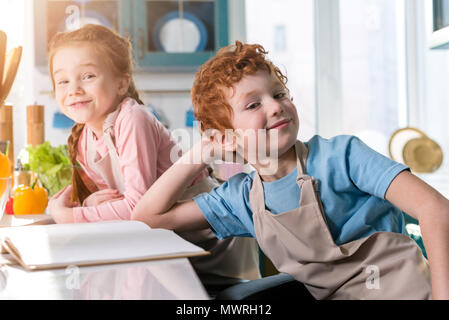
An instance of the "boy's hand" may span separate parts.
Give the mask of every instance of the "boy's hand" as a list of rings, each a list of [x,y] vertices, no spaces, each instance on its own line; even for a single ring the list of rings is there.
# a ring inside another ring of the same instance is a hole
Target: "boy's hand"
[[[227,162],[236,162],[237,158],[237,151],[236,153],[237,146],[236,141],[236,137],[230,133],[227,133],[224,135],[219,131],[215,129],[210,129],[203,133],[201,142],[201,146],[196,146],[202,150],[200,150],[202,162],[208,164],[212,162],[217,160],[221,160]]]
[[[124,198],[125,197],[121,194],[120,194],[118,190],[110,189],[103,189],[105,190],[100,190],[88,196],[84,201],[82,205],[85,206],[96,206],[104,202],[112,201],[116,200],[120,200]]]

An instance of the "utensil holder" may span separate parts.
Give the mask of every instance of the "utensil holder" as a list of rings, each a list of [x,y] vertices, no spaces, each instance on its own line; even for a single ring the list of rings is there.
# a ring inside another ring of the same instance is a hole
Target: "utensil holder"
[[[34,146],[44,143],[45,139],[44,114],[44,105],[28,105],[27,108],[27,144]]]

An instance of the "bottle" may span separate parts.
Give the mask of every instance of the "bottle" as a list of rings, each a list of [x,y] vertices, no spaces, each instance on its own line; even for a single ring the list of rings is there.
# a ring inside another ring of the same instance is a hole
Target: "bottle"
[[[21,185],[25,185],[30,186],[31,184],[31,172],[26,170],[25,171],[23,165],[20,160],[19,158],[17,161],[17,167],[15,168],[14,175],[14,190],[17,186]]]

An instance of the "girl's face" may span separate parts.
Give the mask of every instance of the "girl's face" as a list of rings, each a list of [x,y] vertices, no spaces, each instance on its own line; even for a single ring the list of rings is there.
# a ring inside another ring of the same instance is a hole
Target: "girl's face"
[[[241,131],[237,142],[241,147],[244,146],[244,156],[251,164],[251,156],[259,158],[263,153],[273,155],[272,151],[277,151],[277,155],[282,155],[292,147],[296,141],[299,128],[299,121],[296,109],[291,100],[288,91],[272,72],[271,74],[264,70],[259,70],[257,73],[243,77],[234,87],[227,92],[227,101],[233,110],[233,114],[232,123],[235,131]],[[265,150],[259,149],[265,145]]]
[[[54,83],[56,100],[63,113],[77,123],[84,123],[90,127],[97,136],[102,134],[102,128],[103,122],[107,115],[114,110],[120,102],[120,98],[127,92],[129,83],[126,78],[117,77],[106,64],[99,53],[92,45],[86,44],[64,47],[58,50],[53,57],[53,73],[52,75]]]

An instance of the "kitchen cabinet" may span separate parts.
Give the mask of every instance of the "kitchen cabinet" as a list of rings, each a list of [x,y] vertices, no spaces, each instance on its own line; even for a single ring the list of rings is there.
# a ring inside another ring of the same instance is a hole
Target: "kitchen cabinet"
[[[54,34],[61,31],[74,29],[86,23],[102,24],[115,30],[132,40],[136,64],[143,69],[158,69],[178,71],[195,69],[214,55],[219,48],[228,45],[228,0],[36,0],[34,4],[35,28],[35,53],[36,65],[40,67],[46,67],[48,59],[48,44]]]
[[[85,24],[91,23],[103,25],[117,31],[123,35],[129,36],[131,33],[131,5],[132,1],[123,0],[33,0],[34,8],[34,25],[35,65],[41,68],[46,68],[48,60],[48,45],[53,36],[58,32],[76,29]]]
[[[170,69],[178,71],[184,69],[191,69],[197,67],[214,55],[219,48],[228,45],[228,8],[227,0],[185,0],[181,1],[159,0],[134,0],[133,20],[134,30],[134,45],[136,60],[139,66],[145,67]]]

